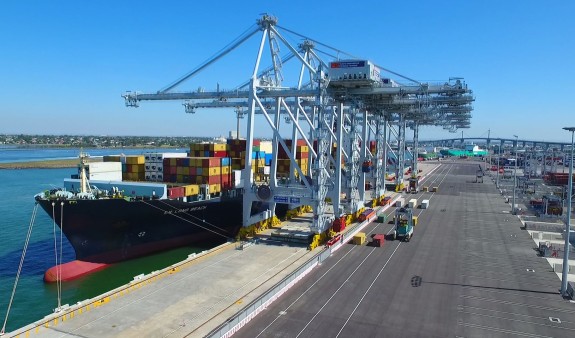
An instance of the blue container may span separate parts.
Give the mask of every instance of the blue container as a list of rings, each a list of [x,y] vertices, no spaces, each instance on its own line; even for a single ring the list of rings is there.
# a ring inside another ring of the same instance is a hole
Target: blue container
[[[252,159],[261,159],[265,158],[265,152],[263,151],[253,151],[252,154]]]
[[[202,175],[203,171],[203,168],[202,167],[198,167],[197,169],[196,167],[196,175],[198,176]]]
[[[190,163],[190,159],[188,158],[183,158],[182,164],[184,165],[182,166],[188,167]]]
[[[221,159],[221,166],[229,166],[231,162],[230,158],[226,157],[225,157]]]
[[[203,157],[210,157],[210,151],[208,150],[206,150],[202,153],[204,153]]]
[[[265,154],[265,165],[267,166],[271,165],[272,158],[272,154]]]

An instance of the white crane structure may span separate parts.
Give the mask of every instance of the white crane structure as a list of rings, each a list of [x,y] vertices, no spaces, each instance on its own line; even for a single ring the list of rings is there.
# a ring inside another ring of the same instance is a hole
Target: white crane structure
[[[418,127],[422,125],[435,125],[452,130],[469,127],[471,104],[474,98],[461,79],[437,85],[417,82],[361,59],[340,60],[330,55],[333,60],[328,62],[321,59],[315,46],[320,45],[335,50],[338,55],[342,52],[277,25],[277,18],[263,14],[254,28],[241,36],[220,53],[169,86],[155,93],[126,92],[123,96],[127,106],[138,107],[140,101],[159,100],[182,100],[187,114],[205,108],[225,108],[247,117],[245,167],[242,173],[244,191],[243,225],[247,226],[272,216],[277,202],[292,206],[311,205],[314,213],[312,232],[319,233],[326,231],[334,218],[346,213],[352,213],[362,208],[366,199],[366,182],[374,188],[372,198],[384,197],[389,154],[395,154],[396,187],[402,186],[405,152],[405,133],[408,126],[413,128],[416,141]],[[248,80],[233,90],[198,91],[174,92],[174,88],[199,73],[242,44],[259,31],[261,35],[254,66]],[[289,178],[282,180],[277,179],[278,155],[272,158],[269,183],[254,182],[252,171],[252,155],[255,115],[263,117],[273,136],[273,153],[277,154],[281,146],[291,162]],[[309,167],[302,170],[296,159],[296,140],[302,140],[309,148]],[[298,74],[291,74],[296,83],[287,83],[286,63],[298,61]],[[291,125],[291,148],[279,132],[283,122]],[[267,202],[270,209],[259,214],[250,214],[254,202]],[[410,82],[407,86],[380,76],[382,70]],[[284,35],[291,33],[306,39],[296,47],[292,46]],[[369,148],[370,139],[376,141],[376,151],[373,155]],[[271,66],[264,68],[259,66],[264,58],[270,60]],[[280,48],[290,52],[285,56],[280,57]],[[392,144],[397,144],[397,149],[392,149]],[[388,140],[393,135],[396,141]]]

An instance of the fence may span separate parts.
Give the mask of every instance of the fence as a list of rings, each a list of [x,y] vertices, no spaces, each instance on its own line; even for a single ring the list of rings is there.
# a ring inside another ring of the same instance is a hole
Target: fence
[[[206,337],[229,337],[235,333],[279,297],[300,280],[315,267],[329,257],[331,253],[331,248],[327,248],[315,255],[307,261],[295,271],[288,275],[259,297],[247,305],[241,310],[218,327],[210,332]]]

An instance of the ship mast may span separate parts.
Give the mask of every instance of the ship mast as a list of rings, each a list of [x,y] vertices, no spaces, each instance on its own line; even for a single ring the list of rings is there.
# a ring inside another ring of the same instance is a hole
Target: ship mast
[[[86,175],[86,159],[90,156],[82,151],[81,151],[79,155],[80,161],[80,192],[82,193],[86,193],[90,191],[87,178]]]

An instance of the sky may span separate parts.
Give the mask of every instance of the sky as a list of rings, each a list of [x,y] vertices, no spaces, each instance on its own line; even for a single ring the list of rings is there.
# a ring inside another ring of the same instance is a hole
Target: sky
[[[224,136],[237,127],[234,110],[214,109],[202,110],[187,115],[180,101],[142,102],[139,108],[126,107],[121,95],[127,91],[153,93],[164,88],[200,65],[252,26],[264,12],[278,17],[278,25],[421,82],[442,83],[453,77],[463,77],[475,96],[470,129],[462,129],[465,137],[493,137],[548,141],[570,142],[572,136],[561,127],[575,126],[575,111],[572,104],[575,74],[575,27],[573,20],[575,1],[489,0],[462,0],[410,1],[368,0],[357,2],[334,0],[327,2],[294,0],[242,1],[57,1],[5,0],[0,3],[0,133],[11,134],[135,135],[158,136]],[[261,34],[258,33],[243,45],[192,79],[177,87],[176,91],[214,90],[218,85],[223,89],[230,89],[248,80],[253,70]],[[462,132],[451,133],[439,127],[421,127],[420,140],[460,137]],[[262,117],[257,117],[255,135],[264,138],[272,134]],[[290,41],[296,44],[302,41],[291,34]],[[245,118],[240,133],[245,134]],[[283,56],[288,49],[280,45]]]

